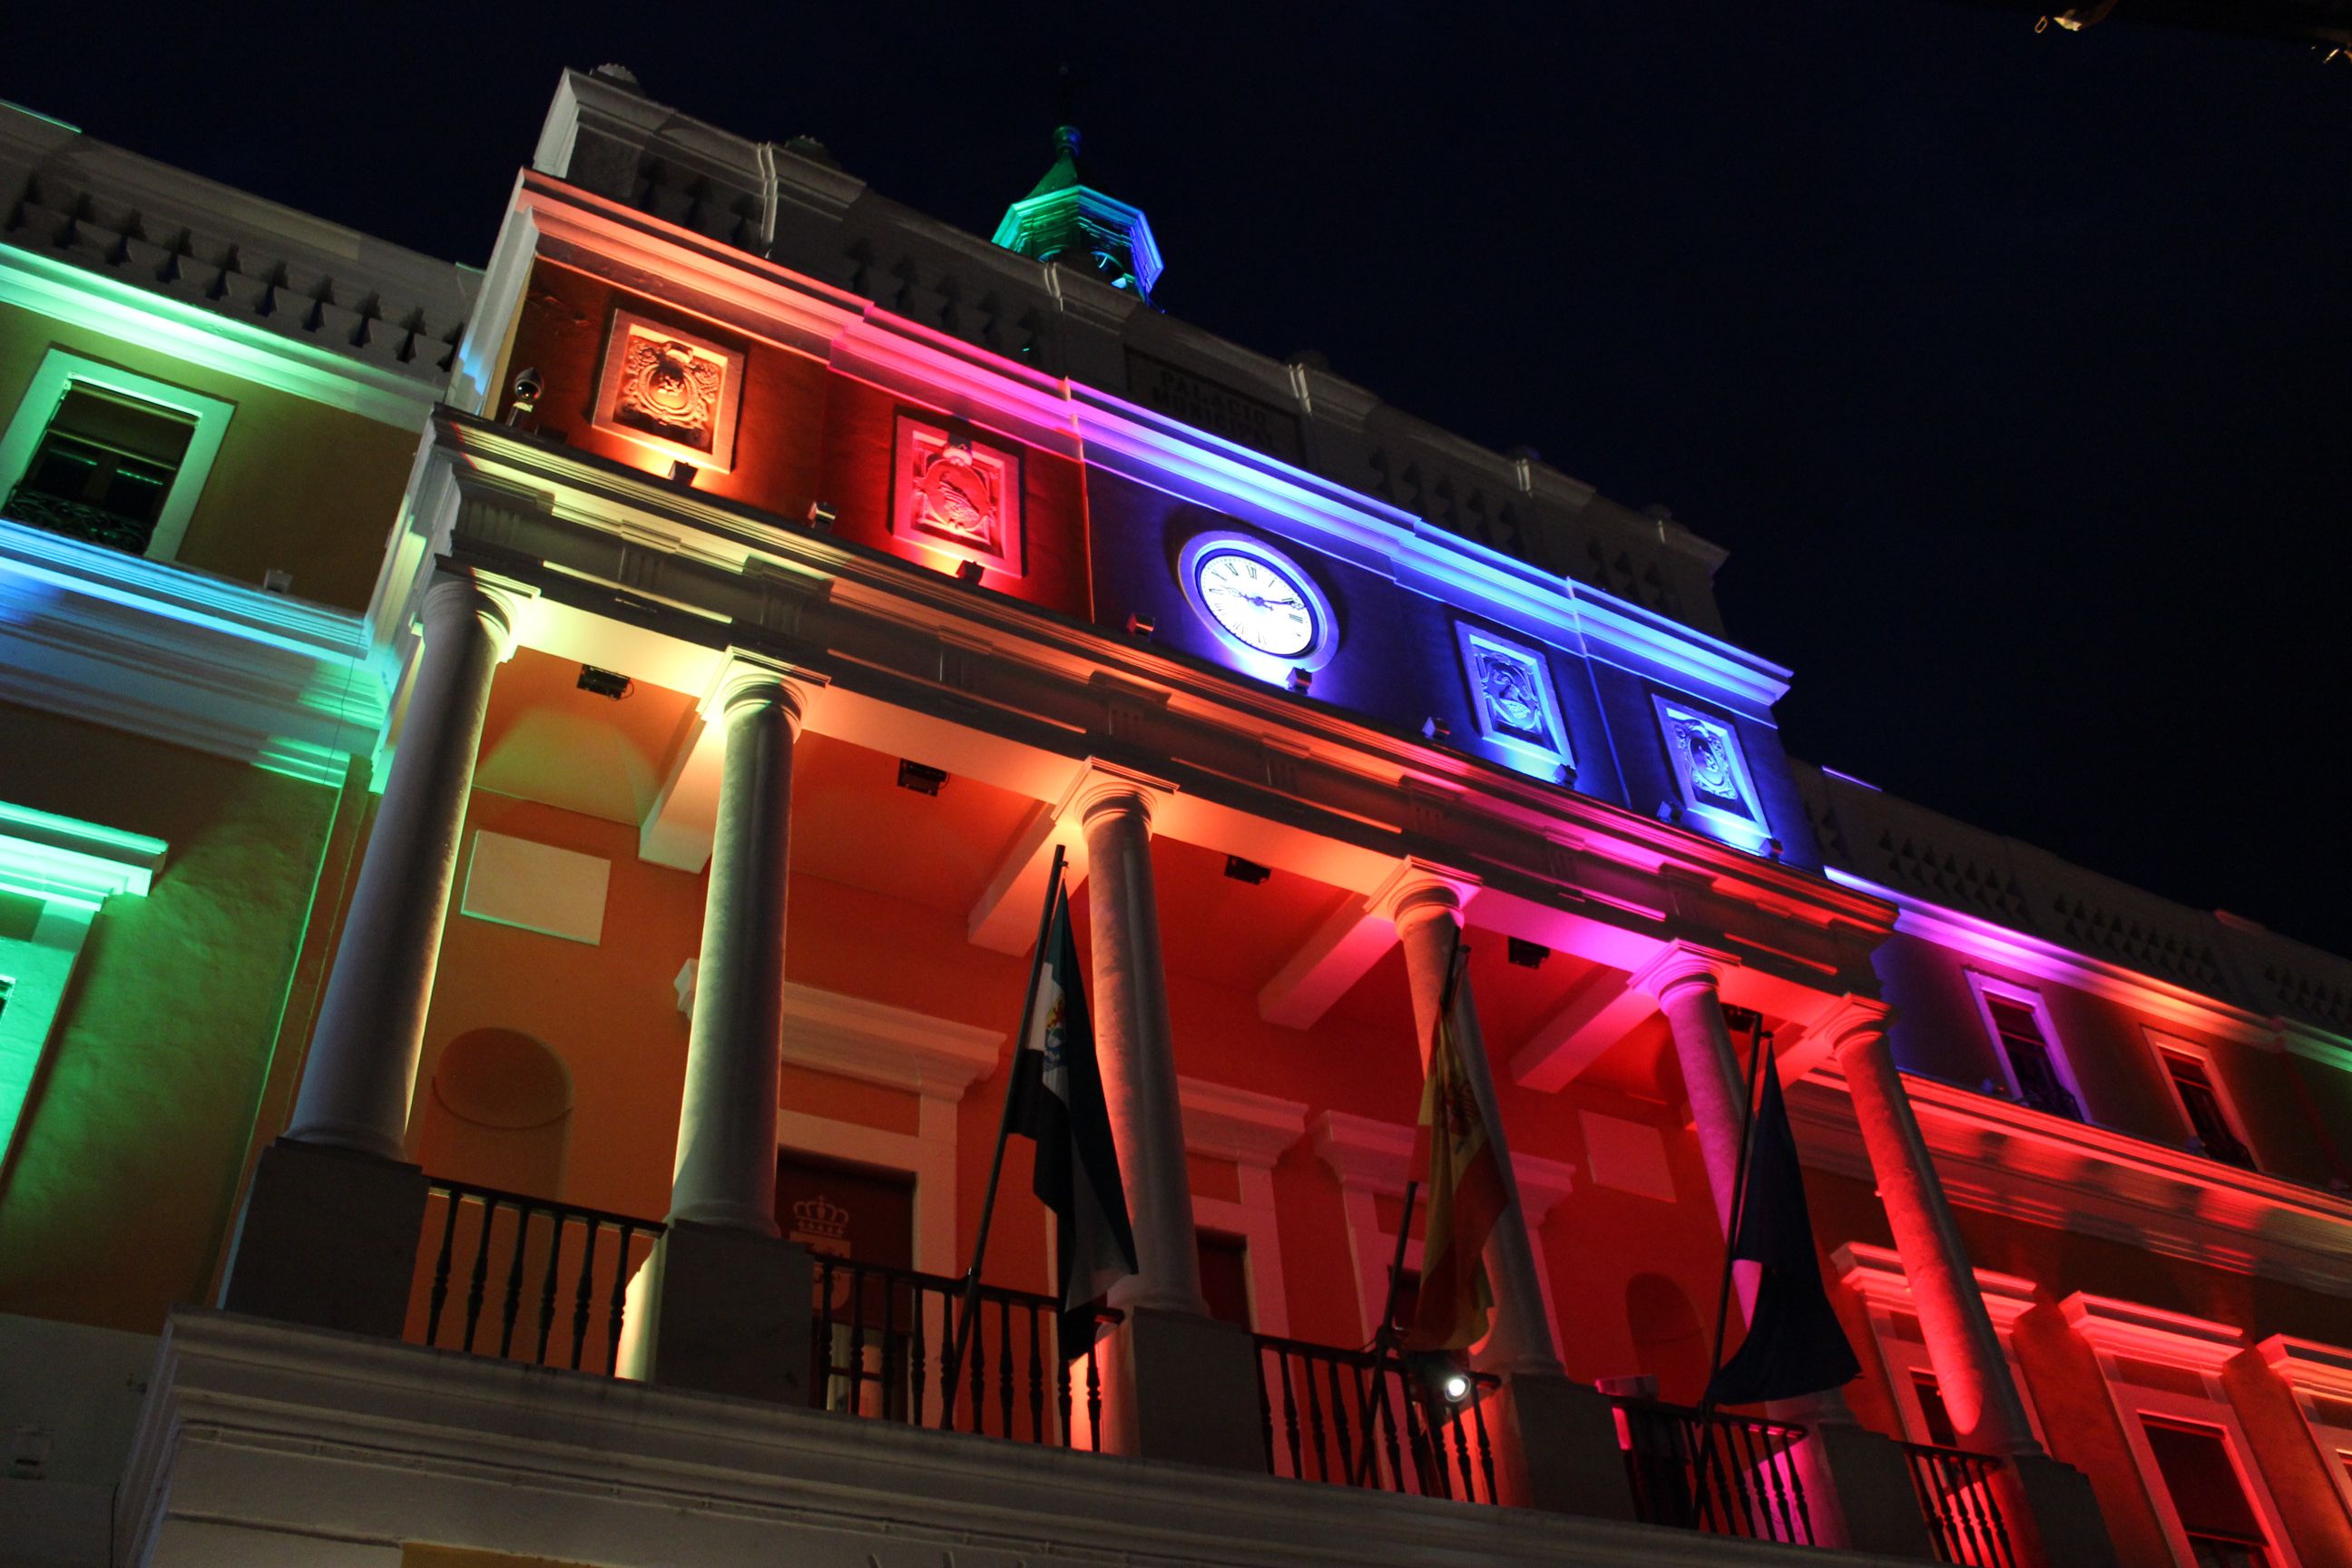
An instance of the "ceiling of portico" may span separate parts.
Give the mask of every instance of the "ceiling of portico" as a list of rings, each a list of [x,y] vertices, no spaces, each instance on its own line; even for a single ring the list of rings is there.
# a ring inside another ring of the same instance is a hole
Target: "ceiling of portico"
[[[498,672],[493,683],[475,779],[476,788],[543,803],[608,821],[635,824],[650,809],[666,776],[668,760],[694,720],[695,698],[640,681],[617,701],[579,689],[580,664],[524,647]]]
[[[1041,808],[1030,795],[951,772],[937,796],[898,787],[896,754],[808,729],[795,745],[792,856],[794,871],[962,916],[982,904]],[[640,681],[618,701],[578,689],[579,663],[525,647],[499,672],[491,695],[477,786],[620,823],[639,824],[651,810],[676,760],[699,728],[694,696]],[[1158,834],[1153,849],[1166,968],[1254,1001],[1336,916],[1362,909],[1364,895],[1281,868],[1255,886],[1227,875],[1225,848]],[[1623,993],[1623,973],[1571,952],[1553,952],[1535,969],[1509,963],[1506,936],[1480,927],[1473,902],[1470,972],[1497,1081],[1510,1081],[1515,1059],[1548,1023],[1588,997],[1604,1000]],[[1683,1098],[1664,1020],[1639,1002],[1599,1021],[1575,1075],[1577,1081],[1667,1104]],[[1412,1004],[1401,952],[1392,942],[1328,1005],[1328,1016],[1362,1031],[1409,1031]],[[1087,917],[1084,886],[1076,897],[1081,926]]]

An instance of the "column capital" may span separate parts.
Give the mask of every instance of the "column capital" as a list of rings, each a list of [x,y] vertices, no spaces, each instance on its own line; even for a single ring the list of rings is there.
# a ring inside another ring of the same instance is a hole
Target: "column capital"
[[[536,586],[479,568],[446,563],[438,563],[424,593],[416,621],[429,634],[436,623],[446,627],[454,617],[469,616],[478,620],[494,637],[500,664],[513,657],[525,611],[540,595]]]
[[[1126,811],[1137,815],[1149,831],[1155,799],[1176,794],[1178,787],[1175,784],[1139,771],[1090,757],[1053,810],[1057,822],[1076,816],[1082,824],[1106,811]]]
[[[729,647],[698,710],[706,721],[742,703],[765,702],[779,706],[796,737],[817,695],[830,683],[829,677],[807,668],[740,647]]]
[[[1366,896],[1366,910],[1402,927],[1435,915],[1449,914],[1459,920],[1484,884],[1478,878],[1414,856],[1402,858],[1384,879]]]
[[[1820,1016],[1807,1026],[1807,1034],[1825,1040],[1831,1052],[1843,1059],[1851,1050],[1867,1048],[1874,1043],[1883,1044],[1895,1012],[1893,1006],[1876,998],[1850,994],[1834,1001]]]
[[[1703,986],[1711,991],[1718,990],[1723,974],[1741,963],[1737,955],[1679,940],[1670,941],[1629,976],[1627,988],[1649,994],[1663,1002],[1674,993],[1691,986]]]

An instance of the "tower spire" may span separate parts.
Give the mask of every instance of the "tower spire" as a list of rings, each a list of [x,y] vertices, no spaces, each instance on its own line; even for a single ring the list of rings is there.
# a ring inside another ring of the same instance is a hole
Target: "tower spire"
[[[1147,219],[1140,209],[1109,196],[1087,184],[1077,168],[1080,132],[1066,122],[1054,132],[1054,161],[1028,195],[1010,205],[994,233],[993,243],[1031,258],[1081,268],[1117,288],[1132,290],[1148,301],[1163,265]]]

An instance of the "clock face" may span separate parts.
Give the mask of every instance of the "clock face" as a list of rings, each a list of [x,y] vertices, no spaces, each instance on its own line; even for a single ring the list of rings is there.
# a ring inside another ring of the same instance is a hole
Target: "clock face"
[[[1287,658],[1303,655],[1315,646],[1321,631],[1310,590],[1279,568],[1254,554],[1225,549],[1203,552],[1194,566],[1194,584],[1201,604],[1225,631],[1248,647],[1271,657]]]

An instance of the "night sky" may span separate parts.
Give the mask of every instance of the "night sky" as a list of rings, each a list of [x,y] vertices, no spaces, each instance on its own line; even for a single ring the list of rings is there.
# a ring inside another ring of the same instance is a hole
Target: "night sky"
[[[479,263],[563,65],[629,64],[656,99],[751,137],[816,136],[877,190],[983,235],[1045,167],[1066,61],[1092,182],[1148,209],[1170,262],[1157,301],[1179,317],[1276,356],[1307,347],[1395,405],[1499,448],[1523,444],[1629,506],[1659,503],[1733,553],[1717,580],[1733,639],[1796,670],[1781,715],[1791,752],[2198,907],[2221,907],[2349,954],[2345,591],[2352,576],[2352,67],[2294,47],[2120,26],[2036,36],[2027,17],[1931,0],[1641,0],[1525,6],[984,7],[838,5],[310,8],[248,21],[222,7],[28,4],[0,27],[0,93],[116,142],[436,255]]]

